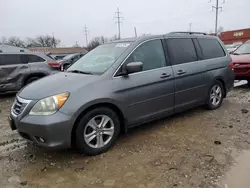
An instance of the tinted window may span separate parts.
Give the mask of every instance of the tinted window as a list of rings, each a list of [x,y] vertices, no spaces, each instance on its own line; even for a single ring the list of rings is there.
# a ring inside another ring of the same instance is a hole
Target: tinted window
[[[158,68],[163,67],[166,65],[164,52],[163,49],[162,45],[161,40],[154,40],[152,41],[146,42],[141,45],[130,55],[125,64],[132,62],[142,62],[143,64],[143,71],[154,69]]]
[[[209,59],[221,57],[225,56],[225,53],[222,47],[219,42],[215,39],[198,38],[198,41],[201,47],[203,54],[204,59]]]
[[[1,54],[0,57],[0,65],[6,65],[17,64],[21,64],[21,56],[17,54]]]
[[[174,65],[191,62],[196,61],[198,60],[196,52],[192,39],[167,39],[167,45],[170,55],[171,60],[173,64]]]
[[[46,61],[42,58],[36,55],[33,55],[25,54],[20,56],[22,56],[22,63],[28,63],[39,62],[43,62]]]

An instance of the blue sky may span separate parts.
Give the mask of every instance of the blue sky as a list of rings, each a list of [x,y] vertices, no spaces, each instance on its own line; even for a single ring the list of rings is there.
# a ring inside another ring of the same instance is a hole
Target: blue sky
[[[138,36],[145,33],[158,34],[166,33],[172,31],[186,31],[189,27],[189,23],[192,22],[192,30],[205,32],[214,31],[215,12],[211,12],[216,0],[212,0],[209,4],[209,0],[156,0],[152,1],[148,0],[59,0],[0,0],[0,36],[17,36],[23,38],[30,37],[34,37],[38,35],[50,34],[54,33],[56,37],[61,39],[64,46],[71,46],[77,42],[81,45],[85,45],[84,26],[86,24],[89,30],[88,34],[90,39],[96,36],[103,36],[110,37],[117,34],[117,25],[115,24],[114,13],[119,6],[124,18],[121,28],[121,37],[130,37],[134,35],[134,27],[137,28]],[[250,28],[250,0],[227,0],[223,5],[223,0],[219,4],[223,7],[223,11],[219,15],[219,26],[222,26],[226,30],[246,28]]]

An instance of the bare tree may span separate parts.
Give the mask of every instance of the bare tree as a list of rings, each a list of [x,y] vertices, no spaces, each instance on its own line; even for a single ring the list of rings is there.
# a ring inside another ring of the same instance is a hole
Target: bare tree
[[[26,47],[28,48],[35,47],[42,47],[42,45],[35,39],[31,38],[27,38],[25,42],[26,43]]]
[[[224,29],[221,25],[218,29],[218,34],[219,34],[224,31]]]
[[[55,47],[60,44],[61,40],[60,39],[56,39],[52,36],[46,35],[45,36],[41,35],[41,36],[36,37],[36,40],[39,45],[43,47]]]
[[[0,44],[6,44],[7,42],[7,38],[3,36],[1,39]]]
[[[11,37],[7,40],[6,44],[19,47],[25,47],[25,42],[24,41],[17,37]]]
[[[101,37],[96,37],[91,40],[88,45],[87,48],[89,51],[95,48],[100,45],[108,42],[109,41],[108,38],[107,38],[103,36],[99,36]]]

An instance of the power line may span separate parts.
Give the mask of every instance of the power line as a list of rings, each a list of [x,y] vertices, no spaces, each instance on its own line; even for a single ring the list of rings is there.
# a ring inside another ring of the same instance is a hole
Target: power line
[[[88,29],[86,25],[85,23],[84,30],[86,43],[86,48],[88,45]]]
[[[216,12],[215,25],[215,34],[217,37],[218,33],[218,22],[219,10],[223,11],[222,10],[222,8],[223,7],[219,6],[219,0],[216,0],[216,6],[212,6],[212,10],[214,10],[215,8]],[[225,0],[223,0],[223,3],[225,3]],[[211,2],[212,0],[209,1]]]
[[[119,8],[117,8],[117,12],[115,12],[115,16],[116,14],[115,19],[117,19],[116,23],[118,24],[118,39],[122,38],[121,37],[121,31],[120,26],[122,21],[120,21],[124,18],[122,17],[121,16],[122,12],[119,11]]]

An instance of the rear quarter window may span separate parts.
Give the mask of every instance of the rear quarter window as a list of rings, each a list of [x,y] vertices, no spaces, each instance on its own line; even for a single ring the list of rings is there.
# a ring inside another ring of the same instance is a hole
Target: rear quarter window
[[[22,54],[22,59],[23,63],[32,63],[43,62],[46,60],[40,57],[41,56],[34,55],[24,54],[23,56]]]
[[[200,45],[203,54],[203,58],[206,59],[210,59],[222,57],[226,56],[226,54],[224,50],[218,40],[214,39],[200,38],[198,38],[198,41]]]

